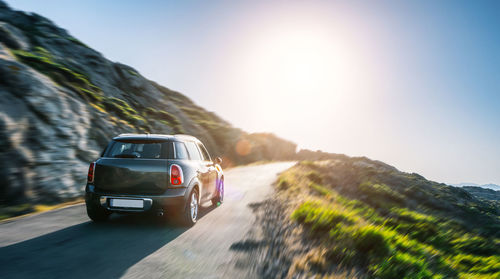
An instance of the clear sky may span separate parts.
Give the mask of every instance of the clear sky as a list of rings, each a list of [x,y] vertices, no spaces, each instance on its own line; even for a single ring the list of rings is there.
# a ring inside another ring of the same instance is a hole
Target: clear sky
[[[235,125],[251,132],[268,131],[298,143],[300,147],[373,158],[389,163],[404,171],[417,172],[430,179],[446,183],[469,182],[500,184],[500,1],[194,1],[136,1],[8,0],[12,8],[36,12],[47,17],[85,43],[104,54],[109,59],[131,65],[146,77],[185,94],[201,105],[217,113]]]

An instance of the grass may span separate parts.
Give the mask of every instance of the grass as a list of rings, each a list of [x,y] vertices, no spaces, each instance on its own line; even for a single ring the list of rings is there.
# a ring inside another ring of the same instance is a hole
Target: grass
[[[102,102],[103,96],[101,89],[97,86],[90,82],[88,77],[82,73],[75,71],[60,63],[56,62],[52,54],[42,47],[35,47],[33,52],[31,52],[20,50],[12,50],[12,53],[21,61],[29,65],[38,71],[52,79],[52,80],[58,84],[68,87],[90,101],[91,102]]]
[[[143,117],[125,101],[121,99],[114,97],[107,97],[103,99],[103,104],[104,108],[108,111],[112,111],[125,120],[130,123],[136,126],[146,126],[147,120]]]
[[[324,252],[314,255],[315,261],[328,265],[336,265],[348,270],[353,269],[363,271],[367,277],[384,278],[500,278],[500,239],[480,226],[470,227],[460,219],[449,213],[444,209],[436,210],[434,204],[408,206],[407,202],[421,197],[412,197],[393,182],[399,179],[421,183],[424,178],[415,174],[405,176],[392,170],[383,169],[366,171],[362,168],[342,161],[335,164],[320,162],[304,161],[287,171],[281,174],[276,185],[278,190],[288,201],[295,200],[295,207],[292,211],[290,218],[305,228],[305,237],[314,239],[318,246],[314,249]],[[478,210],[476,219],[487,218],[489,209],[484,211]],[[332,165],[344,168],[342,173],[332,171]],[[356,173],[356,176],[350,176],[345,170]],[[345,187],[347,183],[353,187]]]
[[[424,259],[413,256],[409,254],[399,252],[394,255],[390,256],[387,260],[380,263],[370,268],[373,270],[373,275],[380,278],[389,278],[393,279],[406,278],[443,278],[442,276],[438,275],[433,276],[432,272],[429,270],[427,265]]]
[[[137,72],[132,70],[128,70],[128,73],[134,76],[140,77],[138,76],[140,76]]]
[[[353,223],[353,220],[346,213],[333,208],[326,207],[322,206],[320,202],[314,201],[306,201],[295,210],[291,216],[291,218],[305,224],[310,225],[312,231],[316,232],[327,231],[335,227],[341,223],[347,225]]]
[[[173,127],[175,132],[178,133],[182,133],[183,131],[182,127],[180,122],[176,116],[168,112],[163,110],[159,110],[151,107],[147,107],[144,112],[144,116],[148,118],[152,118],[158,120],[165,125],[170,126],[168,127]]]

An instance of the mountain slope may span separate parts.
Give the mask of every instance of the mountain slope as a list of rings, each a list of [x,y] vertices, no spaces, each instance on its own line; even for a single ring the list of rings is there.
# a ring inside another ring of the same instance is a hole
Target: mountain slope
[[[98,156],[111,137],[124,132],[173,134],[178,133],[192,134],[204,142],[212,155],[223,156],[226,165],[247,163],[259,160],[287,159],[295,154],[296,145],[270,134],[248,134],[212,113],[197,105],[187,97],[147,79],[131,67],[110,61],[42,16],[11,10],[4,2],[0,2],[0,131],[0,204],[28,201],[53,201],[80,196],[85,182],[87,165]]]

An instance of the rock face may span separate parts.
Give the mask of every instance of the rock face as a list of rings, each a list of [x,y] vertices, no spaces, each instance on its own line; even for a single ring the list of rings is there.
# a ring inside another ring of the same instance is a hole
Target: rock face
[[[226,164],[240,164],[257,160],[288,159],[294,157],[296,145],[270,134],[248,134],[236,128],[216,115],[198,106],[185,96],[146,79],[131,67],[107,60],[99,53],[73,37],[65,30],[56,26],[49,20],[41,16],[12,10],[0,0],[0,204],[23,202],[49,202],[80,196],[84,188],[88,164],[98,157],[104,147],[112,137],[121,133],[187,133],[196,136],[205,142],[211,154],[224,156]],[[234,147],[241,140],[250,143],[250,153],[238,154]]]

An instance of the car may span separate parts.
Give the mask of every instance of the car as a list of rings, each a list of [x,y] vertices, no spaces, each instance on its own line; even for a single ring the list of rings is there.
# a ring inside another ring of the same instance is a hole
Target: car
[[[128,134],[122,134],[113,138],[102,153],[100,158],[90,164],[85,189],[85,198],[87,213],[90,219],[96,222],[104,222],[112,212],[123,213],[137,213],[148,212],[161,216],[177,216],[185,225],[192,226],[198,221],[200,204],[211,201],[214,206],[220,205],[224,198],[224,176],[221,165],[222,160],[219,156],[212,161],[209,153],[201,141],[190,135]]]

